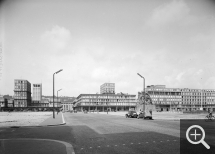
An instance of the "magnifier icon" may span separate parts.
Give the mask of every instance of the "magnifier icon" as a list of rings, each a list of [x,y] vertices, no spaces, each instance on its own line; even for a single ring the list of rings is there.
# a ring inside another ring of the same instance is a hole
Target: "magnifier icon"
[[[193,125],[189,127],[186,132],[186,137],[188,141],[192,144],[197,144],[201,143],[208,149],[210,149],[210,147],[204,140],[205,136],[205,132],[203,128],[201,126],[197,125]],[[198,141],[195,142],[195,141],[190,140],[189,134],[195,136],[195,139],[197,135],[202,135],[202,138]],[[191,129],[194,129],[192,128],[199,128],[201,130],[202,134],[198,134],[196,133],[196,129],[195,130],[195,134],[191,134],[189,133]]]

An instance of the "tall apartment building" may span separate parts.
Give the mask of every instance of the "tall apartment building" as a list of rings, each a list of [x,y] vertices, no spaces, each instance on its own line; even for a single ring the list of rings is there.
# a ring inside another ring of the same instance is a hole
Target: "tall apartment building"
[[[30,105],[31,103],[31,83],[26,80],[22,80],[16,79],[14,81],[14,107],[26,107]]]
[[[33,84],[33,93],[32,102],[35,103],[41,103],[42,97],[42,84]]]
[[[115,94],[115,83],[105,83],[101,85],[100,88],[100,94],[109,94],[107,93],[111,94]]]
[[[200,110],[200,108],[203,108],[203,110],[207,110],[212,107],[215,111],[215,90],[209,89],[199,89],[179,88],[166,88],[165,86],[161,86],[151,85],[152,86],[147,86],[146,91],[150,96],[152,100],[153,104],[155,104],[157,110],[166,111],[173,110],[177,111],[178,110],[183,111],[187,111]]]

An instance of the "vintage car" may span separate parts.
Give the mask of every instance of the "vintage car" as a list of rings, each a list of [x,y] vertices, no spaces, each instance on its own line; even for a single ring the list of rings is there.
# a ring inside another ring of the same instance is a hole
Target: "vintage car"
[[[135,111],[128,111],[127,115],[126,113],[125,116],[127,118],[137,118],[138,116],[137,112]]]

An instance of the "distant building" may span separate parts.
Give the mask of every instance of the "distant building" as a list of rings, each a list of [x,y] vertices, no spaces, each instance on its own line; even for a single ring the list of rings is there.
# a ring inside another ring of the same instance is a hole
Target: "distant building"
[[[49,107],[54,107],[52,106],[58,107],[62,107],[62,105],[60,101],[58,101],[60,100],[55,97],[54,100],[54,106],[53,103],[53,96],[42,96],[42,101],[44,104],[45,105],[46,103],[46,106],[48,101],[49,103]]]
[[[101,85],[100,88],[100,94],[115,94],[115,83],[105,83]]]
[[[214,111],[215,109],[215,90],[213,89],[199,89],[179,88],[167,88],[164,86],[150,85],[152,86],[147,86],[146,91],[150,96],[152,100],[153,104],[155,104],[157,110],[164,111],[174,110],[175,111],[188,111],[199,110],[202,106],[203,110],[207,110],[212,107]]]
[[[75,98],[76,97],[61,97],[59,98],[62,105],[62,110],[65,111],[69,111],[73,110],[73,105]]]
[[[85,110],[91,111],[89,110],[110,111],[123,111],[128,110],[131,108],[135,108],[136,106],[136,95],[133,95],[120,93],[118,94],[80,94],[77,98],[74,106],[76,110],[82,111]]]
[[[16,79],[14,81],[14,107],[25,107],[30,106],[31,102],[31,83],[26,80],[22,80]]]
[[[14,107],[14,101],[13,97],[8,95],[3,95],[5,96],[0,96],[0,108],[3,107],[5,108],[10,107]]]
[[[0,110],[1,108],[1,107],[5,107],[5,101],[3,96],[0,96]]]
[[[5,107],[14,107],[14,101],[13,97],[8,95],[4,95],[3,97],[5,101]]]
[[[41,103],[42,97],[42,84],[33,84],[33,92],[32,103]]]

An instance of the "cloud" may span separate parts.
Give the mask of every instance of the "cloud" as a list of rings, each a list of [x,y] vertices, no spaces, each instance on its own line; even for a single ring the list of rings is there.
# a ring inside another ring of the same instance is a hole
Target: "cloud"
[[[57,26],[57,25],[55,26],[49,31],[44,32],[41,36],[41,41],[42,41],[44,46],[50,50],[55,51],[61,51],[65,49],[69,46],[71,39],[71,35],[70,31],[63,27]]]
[[[186,19],[188,15],[190,10],[189,8],[184,1],[181,1],[175,0],[170,3],[162,5],[157,8],[155,8],[150,19],[146,22],[147,25],[151,27],[163,26],[177,22]]]
[[[215,85],[213,81],[214,81],[215,78],[213,77],[211,73],[207,70],[203,68],[189,68],[181,72],[175,71],[171,75],[165,76],[165,83],[166,81],[167,85],[171,85],[171,87],[189,88],[195,88],[200,89],[202,88],[209,89]]]

